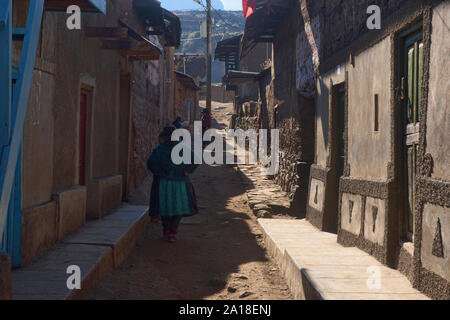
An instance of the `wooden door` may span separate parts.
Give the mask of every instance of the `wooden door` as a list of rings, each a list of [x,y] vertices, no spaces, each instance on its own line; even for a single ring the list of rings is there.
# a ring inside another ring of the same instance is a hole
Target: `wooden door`
[[[405,38],[403,49],[403,70],[401,79],[402,97],[403,102],[402,105],[404,116],[404,155],[404,173],[406,189],[405,232],[408,239],[413,241],[414,227],[414,210],[416,203],[415,191],[417,167],[417,162],[419,138],[419,129],[420,125],[419,120],[420,108],[422,92],[421,88],[423,68],[423,40],[422,32],[418,32]]]

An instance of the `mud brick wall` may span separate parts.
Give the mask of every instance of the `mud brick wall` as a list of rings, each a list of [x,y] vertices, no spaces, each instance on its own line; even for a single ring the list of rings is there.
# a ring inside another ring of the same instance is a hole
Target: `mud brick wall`
[[[198,106],[198,94],[197,90],[193,87],[187,85],[175,76],[175,90],[176,94],[175,99],[175,108],[176,116],[182,117],[182,121],[188,121],[192,122],[199,119],[201,115]],[[189,101],[191,106],[190,111],[189,110]]]
[[[180,72],[185,73],[191,76],[197,80],[203,79],[206,75],[206,60],[204,56],[185,56],[175,55],[175,70]]]
[[[213,85],[212,88],[212,100],[218,102],[225,103],[229,103],[234,102],[235,95],[234,91],[226,90],[226,86],[224,85]]]
[[[158,136],[161,125],[160,113],[159,62],[135,62],[133,66],[132,95],[132,133],[133,141],[131,162],[130,185],[131,189],[139,187],[148,174],[146,162],[153,148],[157,146],[158,142]]]

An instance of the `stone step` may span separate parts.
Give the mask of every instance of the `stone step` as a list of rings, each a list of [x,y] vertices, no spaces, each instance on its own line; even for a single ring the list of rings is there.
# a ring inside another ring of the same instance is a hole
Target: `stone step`
[[[14,270],[12,274],[12,283],[13,299],[22,300],[54,300],[81,299],[86,297],[91,289],[110,272],[121,264],[132,251],[144,234],[145,229],[149,221],[148,212],[148,207],[124,204],[104,219],[87,222],[85,226],[70,236],[43,255],[38,261],[24,268]],[[67,268],[72,265],[80,266],[81,272],[81,290],[71,290],[67,288],[67,280],[70,275],[66,273]]]
[[[278,264],[295,298],[301,300],[427,300],[428,298],[412,287],[407,278],[398,271],[385,266],[368,254],[356,248],[345,248],[338,244],[336,235],[319,231],[305,220],[265,219],[259,219],[258,223],[262,227],[265,240],[264,242],[269,253]],[[379,282],[372,280],[371,275],[379,275]]]

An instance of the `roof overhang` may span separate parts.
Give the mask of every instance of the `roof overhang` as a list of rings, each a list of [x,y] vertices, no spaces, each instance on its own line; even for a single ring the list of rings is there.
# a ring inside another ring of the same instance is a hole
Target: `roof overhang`
[[[179,79],[181,83],[183,83],[185,86],[197,91],[201,89],[200,88],[196,83],[194,79],[189,75],[178,71],[174,71],[175,75],[176,75],[177,79]]]
[[[233,70],[228,72],[227,77],[230,86],[236,86],[241,85],[247,83],[255,82],[260,80],[269,74],[270,74],[271,68],[272,67],[268,67],[266,68],[260,72],[253,72],[241,71]]]
[[[78,5],[82,11],[85,12],[101,13],[106,14],[107,10],[107,0],[45,0],[45,10],[50,11],[61,11],[66,12],[68,7],[72,5]]]
[[[181,23],[179,17],[167,10],[161,7],[160,1],[150,0],[133,0],[133,6],[139,16],[144,22],[144,24],[149,34],[158,35],[162,35],[165,37],[167,46],[179,47],[181,42]]]
[[[119,19],[119,24],[121,27],[84,27],[85,36],[91,38],[99,38],[102,43],[102,49],[107,50],[116,50],[120,55],[129,57],[131,61],[141,60],[157,60],[163,53],[163,49],[158,44],[154,43],[140,34],[124,22]]]
[[[295,4],[295,1],[291,0],[269,0],[258,6],[255,12],[251,15],[250,15],[246,21],[245,30],[241,44],[241,57],[245,56],[255,47],[257,43],[264,42],[273,42],[274,39],[278,30],[283,23],[286,15],[291,11]]]
[[[261,73],[255,72],[237,71],[233,70],[228,73],[227,77],[229,85],[234,86],[242,85],[243,84],[252,82],[257,81],[258,78],[260,74]]]
[[[215,60],[224,61],[226,61],[227,56],[238,56],[240,47],[241,40],[243,36],[244,35],[240,35],[218,42],[217,44],[215,52]]]

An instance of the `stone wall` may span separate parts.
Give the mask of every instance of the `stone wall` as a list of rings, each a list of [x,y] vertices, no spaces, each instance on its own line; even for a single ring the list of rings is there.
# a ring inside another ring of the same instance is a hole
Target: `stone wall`
[[[298,2],[293,9],[285,18],[276,35],[273,46],[272,82],[266,85],[266,93],[269,122],[271,126],[275,125],[280,131],[280,173],[274,178],[291,197],[291,208],[296,216],[304,216],[306,209],[306,198],[308,193],[309,171],[309,165],[314,161],[314,113],[313,100],[304,97],[297,89],[297,80],[296,67],[297,35],[302,32],[301,13],[300,5]]]
[[[261,117],[259,105],[257,102],[251,101],[243,104],[237,111],[235,122],[234,129],[241,129],[245,131],[251,129],[256,130],[260,130],[260,117]]]
[[[181,117],[183,122],[188,120],[192,122],[199,119],[201,115],[198,106],[198,96],[197,91],[192,85],[187,85],[183,82],[176,78],[175,89],[176,95],[175,99],[175,103],[176,115]],[[188,108],[190,103],[190,109]]]
[[[266,54],[273,59],[260,65],[261,76],[258,82],[251,83],[253,89],[258,91],[258,100],[261,106],[261,111],[260,119],[250,118],[241,119],[238,107],[236,123],[240,126],[254,127],[260,120],[262,129],[279,129],[280,137],[280,171],[273,179],[291,196],[291,207],[293,214],[304,217],[306,210],[306,200],[308,192],[309,172],[309,166],[314,160],[314,101],[310,97],[306,98],[297,90],[296,63],[296,57],[297,35],[302,31],[300,2],[295,7],[285,18],[283,24],[279,27],[271,49],[271,54]],[[243,86],[239,86],[238,92],[243,92],[247,89]],[[267,53],[269,48],[262,44],[260,51],[266,50]],[[252,53],[253,51],[244,60],[244,64]]]
[[[131,133],[132,137],[131,142],[132,143],[130,167],[129,193],[140,186],[148,174],[147,164],[147,160],[153,149],[157,146],[159,133],[162,125],[160,115],[161,102],[160,95],[160,80],[159,75],[160,61],[153,62],[136,62],[133,64],[132,97],[132,124]]]
[[[392,0],[388,1],[382,0],[354,0],[350,1],[330,0],[320,0],[318,1],[307,1],[310,15],[320,14],[323,22],[322,27],[322,34],[323,36],[321,56],[323,60],[327,60],[344,48],[348,47],[352,44],[359,38],[370,32],[366,25],[368,17],[367,12],[367,8],[372,5],[377,5],[381,8],[382,25],[391,17],[397,13],[399,8],[411,6],[411,3],[419,1],[403,0]]]

